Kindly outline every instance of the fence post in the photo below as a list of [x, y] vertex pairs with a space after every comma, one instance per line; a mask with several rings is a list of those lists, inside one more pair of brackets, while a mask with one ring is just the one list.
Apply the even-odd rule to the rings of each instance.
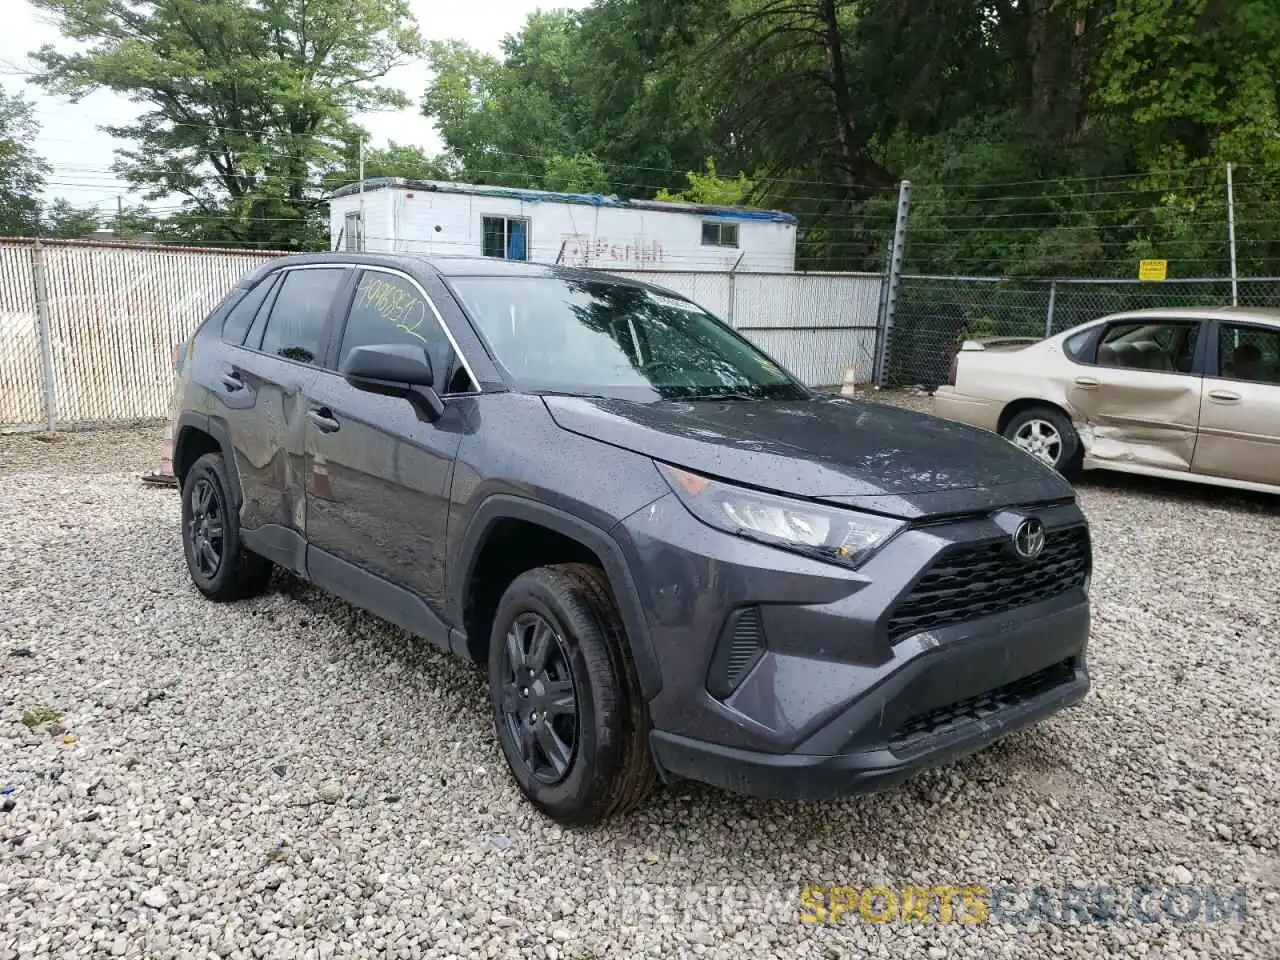
[[896, 304], [897, 290], [903, 262], [909, 210], [910, 182], [904, 179], [900, 184], [900, 188], [892, 251], [890, 257], [887, 292], [885, 302], [884, 318], [882, 326], [880, 347], [876, 365], [876, 386], [885, 387], [888, 374], [888, 352]]
[[1052, 280], [1050, 286], [1048, 303], [1045, 324], [1045, 337], [1046, 339], [1052, 336], [1056, 296], [1056, 280]]
[[56, 389], [52, 351], [51, 327], [49, 318], [47, 285], [45, 272], [44, 249], [37, 237], [32, 246], [31, 264], [36, 304], [38, 339], [39, 343], [45, 420], [48, 432], [53, 433], [57, 424]]
[[742, 251], [729, 271], [730, 285], [729, 298], [728, 298], [726, 322], [732, 328], [737, 329], [734, 317], [734, 312], [736, 297], [737, 270], [746, 251]]

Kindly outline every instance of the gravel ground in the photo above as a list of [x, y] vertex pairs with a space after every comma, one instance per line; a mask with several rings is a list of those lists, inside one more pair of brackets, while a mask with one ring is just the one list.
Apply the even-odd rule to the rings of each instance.
[[[400, 632], [286, 577], [259, 600], [215, 608], [188, 584], [179, 546], [177, 495], [140, 484], [137, 474], [156, 465], [164, 433], [153, 428], [71, 436], [55, 443], [0, 437], [0, 789], [0, 960], [22, 956], [275, 957], [865, 957], [1280, 957], [1280, 769], [1277, 636], [1280, 631], [1280, 508], [1275, 500], [1121, 479], [1087, 481], [1079, 492], [1096, 534], [1094, 692], [1083, 705], [954, 766], [921, 775], [888, 794], [828, 804], [777, 804], [738, 798], [690, 784], [666, 788], [639, 814], [590, 831], [565, 831], [530, 811], [509, 780], [488, 723], [481, 672], [417, 645]], [[988, 922], [870, 922], [856, 907], [835, 922], [808, 925], [797, 891], [806, 885], [1018, 888]], [[1113, 920], [1060, 911], [1069, 885], [1112, 890], [1120, 914]], [[1227, 901], [1242, 888], [1245, 908], [1211, 920], [1190, 898], [1212, 887]]]

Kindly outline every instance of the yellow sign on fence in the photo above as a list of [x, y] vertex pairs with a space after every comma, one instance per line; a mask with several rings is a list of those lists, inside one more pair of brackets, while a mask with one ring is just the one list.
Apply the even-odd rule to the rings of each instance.
[[1168, 260], [1158, 259], [1142, 259], [1139, 266], [1139, 281], [1166, 281]]

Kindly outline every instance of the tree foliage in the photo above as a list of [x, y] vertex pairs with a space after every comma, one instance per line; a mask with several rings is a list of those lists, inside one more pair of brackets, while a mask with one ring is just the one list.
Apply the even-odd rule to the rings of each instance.
[[290, 248], [324, 245], [319, 212], [328, 175], [342, 168], [356, 111], [405, 105], [404, 94], [380, 82], [392, 67], [417, 53], [420, 41], [405, 0], [93, 0], [31, 0], [37, 8], [50, 14], [70, 43], [64, 50], [46, 46], [35, 54], [44, 69], [42, 84], [77, 99], [98, 88], [112, 89], [150, 107], [136, 123], [108, 129], [132, 145], [119, 153], [117, 171], [151, 199], [174, 195], [185, 197], [186, 209], [167, 224], [174, 235], [206, 242], [226, 242]]
[[0, 236], [24, 236], [34, 232], [39, 220], [39, 195], [49, 166], [34, 151], [33, 143], [37, 130], [31, 104], [19, 95], [10, 95], [0, 88]]
[[[358, 176], [359, 112], [405, 103], [383, 80], [392, 63], [422, 53], [432, 73], [419, 105], [445, 143], [438, 157], [416, 145], [394, 143], [365, 151], [365, 174], [776, 207], [798, 215], [800, 266], [877, 270], [884, 264], [903, 178], [912, 181], [908, 266], [925, 271], [1026, 276], [1129, 274], [1139, 256], [1167, 257], [1175, 274], [1222, 273], [1227, 263], [1224, 167], [1235, 164], [1243, 269], [1272, 274], [1280, 269], [1280, 9], [1275, 0], [698, 0], [596, 0], [581, 10], [540, 9], [492, 55], [452, 39], [422, 44], [403, 0], [31, 0], [61, 26], [69, 44], [38, 52], [46, 87], [76, 96], [104, 86], [149, 106], [139, 123], [111, 131], [129, 140], [118, 170], [150, 197], [183, 195], [184, 211], [150, 226], [167, 238], [296, 248], [322, 245], [326, 190]], [[0, 189], [31, 196], [43, 169], [28, 148], [21, 105], [0, 99]], [[30, 227], [39, 221], [34, 207], [8, 204], [7, 214]]]
[[434, 44], [429, 55], [436, 75], [422, 103], [466, 179], [535, 187], [547, 184], [551, 157], [589, 156], [607, 172], [611, 190], [625, 195], [694, 197], [702, 188], [688, 171], [716, 170], [715, 183], [748, 185], [733, 200], [797, 212], [804, 229], [799, 253], [805, 266], [876, 269], [884, 262], [901, 178], [914, 182], [908, 263], [925, 269], [1036, 276], [1130, 272], [1139, 256], [1165, 256], [1184, 272], [1221, 272], [1225, 250], [1225, 163], [1237, 163], [1241, 206], [1260, 223], [1243, 254], [1258, 271], [1279, 255], [1273, 182], [1280, 182], [1280, 6], [1270, 0], [668, 0], [599, 0], [578, 13], [539, 12], [492, 58], [458, 43]]

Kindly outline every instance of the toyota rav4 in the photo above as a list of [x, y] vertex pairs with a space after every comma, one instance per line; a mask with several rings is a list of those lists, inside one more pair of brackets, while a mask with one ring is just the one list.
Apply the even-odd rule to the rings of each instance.
[[607, 274], [487, 259], [321, 254], [284, 257], [256, 270], [224, 299], [184, 345], [174, 412], [173, 466], [182, 488], [182, 539], [193, 584], [213, 601], [260, 594], [278, 566], [447, 650], [486, 666], [496, 736], [517, 784], [537, 807], [561, 822], [589, 823], [636, 806], [658, 779], [688, 777], [760, 797], [819, 798], [884, 788], [917, 770], [972, 752], [1085, 696], [1092, 544], [1071, 487], [1047, 465], [1004, 440], [973, 428], [896, 408], [813, 392], [737, 333], [681, 295]]

